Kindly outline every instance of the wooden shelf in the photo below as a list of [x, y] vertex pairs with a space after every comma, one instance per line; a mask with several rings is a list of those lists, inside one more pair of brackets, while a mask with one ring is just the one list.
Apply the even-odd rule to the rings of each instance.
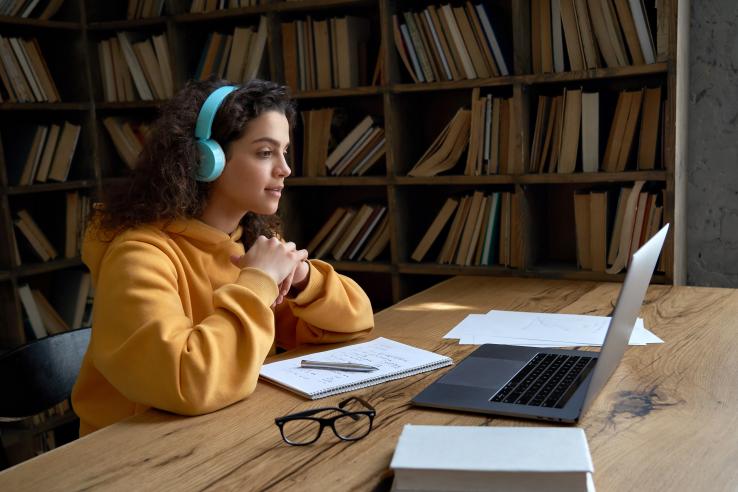
[[398, 264], [398, 272], [406, 274], [435, 275], [490, 275], [494, 276], [511, 275], [518, 273], [516, 269], [507, 268], [499, 265], [481, 266], [465, 266], [449, 264], [426, 263], [402, 263]]
[[4, 102], [0, 104], [0, 111], [82, 111], [89, 110], [91, 106], [90, 103], [82, 102], [66, 102], [48, 103], [36, 102], [18, 103]]
[[589, 173], [580, 172], [567, 174], [548, 173], [521, 175], [513, 176], [514, 183], [522, 184], [542, 184], [573, 183], [600, 183], [629, 182], [641, 180], [648, 181], [667, 181], [667, 172], [662, 170], [654, 170], [652, 171], [628, 171], [616, 173], [601, 172]]
[[632, 77], [638, 77], [656, 74], [666, 74], [669, 66], [665, 63], [656, 63], [654, 64], [609, 68], [601, 68], [584, 71], [555, 73], [518, 75], [512, 76], [478, 79], [471, 79], [456, 81], [447, 81], [424, 83], [410, 83], [390, 85], [388, 90], [395, 93], [426, 92], [504, 86], [511, 86], [516, 84], [535, 85], [559, 83], [575, 81], [584, 81], [596, 79], [606, 79]]
[[[564, 264], [557, 262], [552, 262], [533, 266], [526, 272], [526, 276], [541, 277], [555, 279], [580, 280], [607, 282], [621, 282], [625, 279], [626, 273], [625, 271], [615, 274], [610, 274], [578, 269], [575, 264]], [[668, 280], [664, 274], [656, 272], [652, 277], [652, 283], [668, 283]]]
[[0, 26], [26, 27], [36, 29], [49, 29], [72, 30], [81, 30], [82, 24], [77, 22], [63, 21], [45, 20], [30, 18], [26, 18], [6, 16], [0, 16]]
[[383, 90], [382, 86], [367, 86], [363, 87], [343, 89], [317, 90], [313, 91], [302, 91], [294, 93], [293, 96], [296, 99], [338, 98], [345, 97], [366, 96], [370, 96], [382, 94]]
[[377, 0], [303, 0], [299, 2], [284, 2], [272, 4], [272, 9], [276, 12], [289, 12], [311, 11], [333, 9], [340, 7], [361, 7], [366, 6], [368, 7], [377, 6]]
[[652, 171], [630, 171], [615, 173], [598, 172], [594, 173], [584, 173], [580, 172], [566, 174], [550, 173], [515, 175], [466, 176], [462, 175], [442, 175], [430, 177], [420, 177], [404, 176], [394, 178], [391, 182], [398, 185], [433, 185], [437, 186], [452, 185], [478, 185], [501, 184], [556, 184], [579, 183], [601, 183], [630, 182], [639, 180], [652, 181], [666, 181], [668, 177], [667, 171], [659, 170]]
[[225, 9], [218, 10], [206, 13], [189, 13], [179, 14], [174, 16], [174, 21], [178, 23], [201, 23], [245, 17], [265, 14], [273, 9], [268, 5], [259, 5], [259, 6]]
[[463, 175], [442, 175], [438, 176], [426, 177], [402, 176], [394, 177], [394, 183], [398, 185], [408, 186], [421, 185], [436, 186], [459, 185], [476, 185], [499, 184], [513, 184], [515, 181], [515, 176], [509, 175], [468, 176]]
[[97, 22], [90, 22], [87, 28], [91, 31], [108, 31], [131, 30], [139, 30], [148, 29], [154, 27], [166, 27], [167, 17], [152, 17], [154, 18], [135, 19], [131, 19]]
[[330, 186], [383, 186], [388, 184], [388, 178], [384, 177], [369, 177], [362, 176], [358, 177], [290, 177], [285, 180], [286, 186]]
[[479, 87], [486, 87], [509, 86], [513, 85], [518, 80], [513, 75], [506, 77], [500, 77], [480, 79], [471, 79], [455, 81], [449, 81], [422, 83], [394, 84], [390, 86], [390, 91], [395, 93], [426, 92], [465, 89], [469, 89]]
[[82, 266], [82, 262], [80, 257], [73, 258], [68, 258], [53, 260], [47, 262], [34, 264], [22, 265], [15, 270], [14, 277], [19, 278], [66, 269], [68, 268]]
[[528, 75], [521, 77], [521, 82], [532, 85], [557, 83], [575, 81], [583, 81], [595, 79], [606, 79], [630, 77], [638, 77], [656, 74], [666, 74], [668, 70], [668, 63], [655, 63], [653, 64], [608, 68], [601, 68], [583, 71], [556, 73], [536, 74]]
[[[577, 269], [575, 265], [554, 264], [546, 266], [538, 266], [525, 270], [504, 267], [499, 265], [485, 266], [478, 266], [444, 265], [433, 263], [399, 263], [397, 269], [398, 273], [407, 274], [434, 275], [460, 275], [509, 276], [535, 277], [557, 279], [615, 282], [622, 282], [625, 277], [625, 272], [614, 274], [601, 273]], [[653, 283], [667, 283], [666, 276], [662, 273], [655, 273], [652, 278]]]
[[38, 183], [26, 186], [12, 186], [7, 189], [7, 195], [17, 195], [39, 193], [55, 191], [82, 189], [95, 187], [97, 184], [95, 179], [61, 182]]
[[392, 267], [389, 263], [369, 262], [338, 261], [326, 259], [322, 259], [332, 265], [336, 270], [343, 271], [365, 272], [388, 273], [392, 273]]
[[101, 110], [144, 110], [157, 109], [167, 102], [166, 100], [160, 100], [146, 101], [140, 100], [142, 101], [116, 102], [101, 101], [95, 102], [95, 108]]

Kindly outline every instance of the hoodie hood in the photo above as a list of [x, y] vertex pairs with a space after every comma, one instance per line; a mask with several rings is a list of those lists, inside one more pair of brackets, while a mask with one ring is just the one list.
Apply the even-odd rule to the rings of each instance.
[[[86, 232], [82, 247], [82, 260], [89, 269], [92, 277], [93, 285], [96, 284], [102, 262], [111, 246], [117, 243], [128, 240], [140, 241], [153, 243], [185, 240], [190, 243], [196, 244], [199, 249], [215, 252], [224, 248], [228, 250], [230, 254], [237, 253], [234, 249], [235, 244], [240, 240], [243, 229], [240, 225], [230, 235], [197, 219], [179, 219], [167, 221], [161, 221], [126, 230], [117, 234], [100, 228], [98, 220], [93, 219]], [[242, 247], [237, 249], [243, 254]]]

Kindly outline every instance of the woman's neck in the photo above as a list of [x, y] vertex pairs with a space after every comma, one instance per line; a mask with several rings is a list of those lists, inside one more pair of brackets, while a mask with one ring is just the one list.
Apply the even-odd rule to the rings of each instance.
[[245, 214], [243, 211], [231, 211], [223, 210], [222, 208], [213, 206], [206, 206], [199, 218], [201, 221], [229, 235], [233, 233], [237, 228], [241, 220]]

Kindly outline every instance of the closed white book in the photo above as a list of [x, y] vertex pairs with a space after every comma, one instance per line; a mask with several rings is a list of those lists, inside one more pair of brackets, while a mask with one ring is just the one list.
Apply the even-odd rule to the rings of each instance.
[[405, 425], [399, 439], [390, 465], [395, 475], [393, 491], [421, 490], [426, 491], [476, 491], [503, 490], [507, 492], [525, 492], [535, 490], [558, 492], [595, 491], [592, 479], [593, 466], [585, 434], [581, 428], [445, 426], [421, 425]]
[[[429, 371], [452, 364], [451, 358], [381, 337], [370, 341], [304, 356], [263, 365], [260, 373], [261, 377], [307, 398], [318, 399]], [[299, 365], [303, 359], [325, 362], [346, 362], [374, 366], [379, 370], [368, 372], [357, 372], [304, 368]]]

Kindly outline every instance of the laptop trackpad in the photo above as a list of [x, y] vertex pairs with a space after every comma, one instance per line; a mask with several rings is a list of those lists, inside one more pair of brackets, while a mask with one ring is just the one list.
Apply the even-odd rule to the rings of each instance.
[[527, 361], [504, 359], [493, 359], [487, 358], [469, 357], [453, 370], [439, 380], [440, 383], [485, 388], [498, 389], [508, 382], [513, 375], [527, 363]]

